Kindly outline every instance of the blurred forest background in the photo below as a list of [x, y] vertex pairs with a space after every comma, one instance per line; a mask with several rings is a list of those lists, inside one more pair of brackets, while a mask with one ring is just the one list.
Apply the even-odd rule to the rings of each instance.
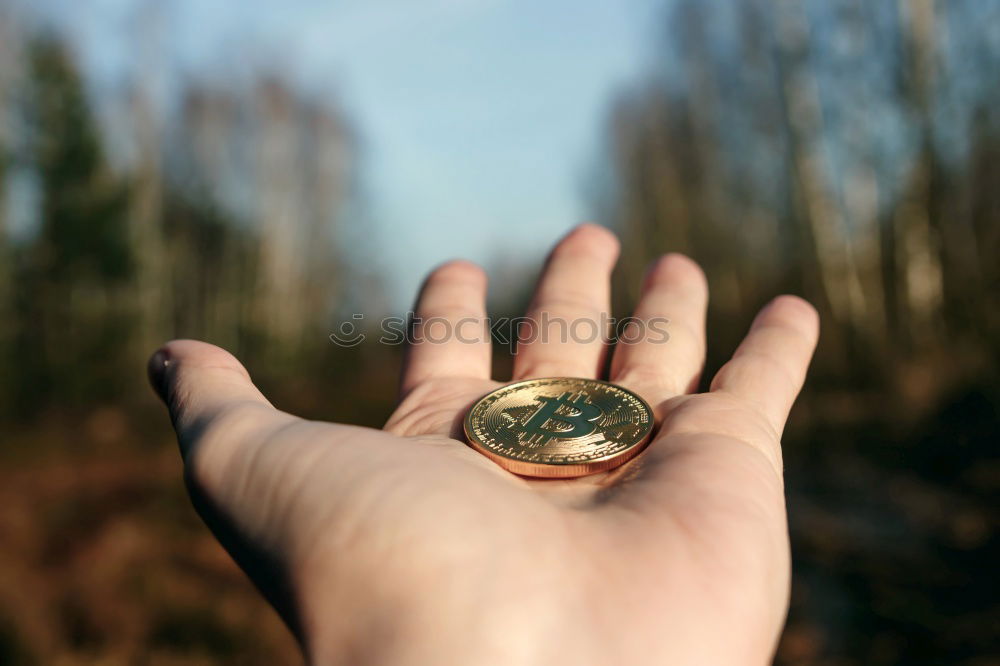
[[[626, 246], [618, 274], [618, 315], [629, 311], [644, 264], [662, 251], [685, 251], [704, 265], [712, 287], [708, 376], [731, 353], [758, 307], [778, 292], [800, 293], [819, 307], [825, 327], [810, 381], [784, 440], [795, 577], [789, 622], [779, 650], [778, 664], [1000, 664], [995, 497], [1000, 486], [1000, 381], [1000, 7], [987, 1], [762, 0], [665, 2], [649, 71], [609, 102], [600, 155], [588, 171], [584, 197], [596, 219], [618, 230]], [[308, 416], [380, 426], [392, 406], [400, 350], [376, 345], [340, 349], [326, 338], [343, 316], [382, 288], [365, 269], [351, 226], [362, 224], [362, 144], [343, 108], [300, 90], [277, 71], [231, 86], [189, 77], [164, 106], [156, 100], [155, 63], [130, 85], [98, 100], [90, 94], [71, 42], [58, 32], [22, 23], [0, 4], [0, 664], [296, 663], [292, 639], [189, 509], [167, 420], [145, 386], [144, 359], [163, 340], [179, 336], [207, 339], [236, 353], [279, 407]], [[523, 303], [496, 303], [507, 315]], [[527, 294], [527, 280], [509, 290]]]

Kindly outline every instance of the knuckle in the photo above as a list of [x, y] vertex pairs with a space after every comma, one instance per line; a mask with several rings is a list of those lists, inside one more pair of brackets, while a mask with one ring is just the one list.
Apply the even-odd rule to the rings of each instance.
[[690, 350], [690, 353], [700, 358], [704, 356], [705, 350], [705, 337], [703, 332], [700, 328], [696, 328], [689, 322], [682, 320], [678, 320], [670, 319], [667, 328], [670, 338], [670, 342], [676, 347]]
[[603, 309], [593, 295], [587, 292], [570, 289], [561, 289], [557, 292], [541, 291], [535, 299], [533, 311], [539, 315], [543, 312], [565, 316], [573, 314], [588, 318], [598, 316], [602, 313]]
[[656, 396], [657, 401], [686, 393], [686, 387], [674, 374], [664, 372], [650, 364], [635, 364], [627, 367], [616, 377], [615, 382], [632, 389], [641, 395]]
[[186, 479], [200, 489], [209, 490], [218, 486], [231, 462], [254, 431], [259, 427], [264, 411], [259, 405], [251, 403], [239, 403], [221, 409], [191, 426], [184, 457], [185, 473]]
[[731, 359], [719, 369], [712, 383], [712, 390], [722, 387], [740, 385], [760, 385], [766, 378], [777, 379], [785, 386], [796, 388], [801, 384], [801, 379], [780, 357], [764, 352], [756, 351], [751, 354]]
[[756, 371], [763, 375], [770, 375], [779, 379], [784, 385], [792, 387], [798, 387], [801, 383], [801, 377], [792, 369], [784, 358], [768, 352], [759, 351], [754, 353], [754, 363], [757, 367]]
[[780, 476], [782, 468], [782, 455], [779, 434], [766, 414], [752, 402], [722, 393], [716, 393], [678, 398], [679, 403], [669, 411], [661, 428], [673, 434], [707, 434], [721, 436], [742, 443], [762, 455]]

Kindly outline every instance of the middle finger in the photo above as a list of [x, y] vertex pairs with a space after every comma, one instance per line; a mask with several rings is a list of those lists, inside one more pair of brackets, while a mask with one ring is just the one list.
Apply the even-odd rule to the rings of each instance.
[[558, 376], [594, 378], [600, 373], [607, 347], [610, 301], [610, 275], [619, 252], [619, 243], [613, 233], [598, 225], [586, 224], [577, 227], [564, 237], [551, 252], [539, 282], [525, 322], [521, 325], [513, 373], [513, 380]]

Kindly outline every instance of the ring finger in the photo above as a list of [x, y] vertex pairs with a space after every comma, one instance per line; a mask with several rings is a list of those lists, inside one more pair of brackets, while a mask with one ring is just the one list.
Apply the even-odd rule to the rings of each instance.
[[629, 325], [616, 347], [610, 374], [612, 380], [640, 393], [655, 407], [670, 398], [693, 391], [697, 385], [705, 357], [705, 321], [708, 298], [707, 282], [696, 262], [680, 254], [668, 254], [655, 261], [647, 273], [640, 299], [634, 314], [636, 330]]

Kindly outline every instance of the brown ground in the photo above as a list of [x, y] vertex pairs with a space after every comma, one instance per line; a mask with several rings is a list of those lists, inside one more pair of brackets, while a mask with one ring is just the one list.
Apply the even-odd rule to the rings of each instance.
[[[180, 462], [163, 414], [150, 405], [129, 415], [115, 408], [100, 409], [84, 419], [56, 418], [7, 438], [0, 454], [0, 664], [301, 664], [291, 635], [203, 526], [189, 504], [181, 480]], [[830, 419], [804, 403], [786, 438], [786, 461], [795, 573], [791, 615], [777, 659], [780, 664], [836, 666], [852, 664], [998, 664], [995, 562], [1000, 560], [991, 498], [1000, 486], [995, 392], [980, 387], [954, 395], [926, 419], [896, 431], [837, 412]], [[836, 404], [831, 395], [820, 403]]]

